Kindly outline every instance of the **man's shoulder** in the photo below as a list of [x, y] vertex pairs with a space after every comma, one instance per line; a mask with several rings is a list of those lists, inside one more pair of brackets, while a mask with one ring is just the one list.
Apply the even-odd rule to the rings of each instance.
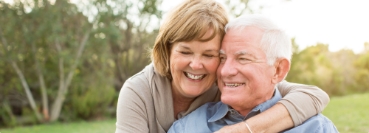
[[284, 132], [288, 133], [338, 133], [338, 131], [332, 121], [330, 120], [322, 114], [318, 114], [310, 118], [300, 125]]

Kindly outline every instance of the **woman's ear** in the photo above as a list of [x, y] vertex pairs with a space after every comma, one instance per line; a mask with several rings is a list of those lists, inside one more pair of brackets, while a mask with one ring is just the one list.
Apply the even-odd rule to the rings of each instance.
[[282, 59], [277, 59], [274, 66], [275, 68], [275, 72], [273, 76], [272, 82], [275, 83], [281, 82], [287, 75], [290, 69], [290, 61], [285, 58], [280, 58]]

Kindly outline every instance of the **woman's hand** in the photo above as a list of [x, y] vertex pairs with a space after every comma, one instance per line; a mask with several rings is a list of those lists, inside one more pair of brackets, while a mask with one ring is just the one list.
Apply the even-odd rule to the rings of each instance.
[[[277, 103], [277, 104], [273, 106], [269, 109], [257, 115], [250, 118], [245, 121], [232, 125], [226, 126], [215, 132], [216, 133], [252, 133], [249, 131], [256, 133], [275, 132], [279, 132], [289, 128], [293, 127], [293, 121], [284, 105]], [[250, 128], [250, 129], [251, 130], [247, 129], [246, 122]]]

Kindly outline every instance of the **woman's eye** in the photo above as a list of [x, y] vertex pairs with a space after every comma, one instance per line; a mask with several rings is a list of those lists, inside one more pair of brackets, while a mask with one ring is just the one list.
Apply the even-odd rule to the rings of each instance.
[[190, 52], [180, 51], [181, 55], [182, 54], [188, 55], [192, 53]]

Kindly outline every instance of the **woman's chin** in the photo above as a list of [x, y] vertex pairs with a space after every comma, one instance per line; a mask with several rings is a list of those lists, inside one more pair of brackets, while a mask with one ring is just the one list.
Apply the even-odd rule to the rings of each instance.
[[205, 91], [198, 91], [201, 89], [192, 89], [194, 90], [189, 90], [184, 92], [184, 95], [189, 98], [194, 98], [199, 96], [203, 94]]

